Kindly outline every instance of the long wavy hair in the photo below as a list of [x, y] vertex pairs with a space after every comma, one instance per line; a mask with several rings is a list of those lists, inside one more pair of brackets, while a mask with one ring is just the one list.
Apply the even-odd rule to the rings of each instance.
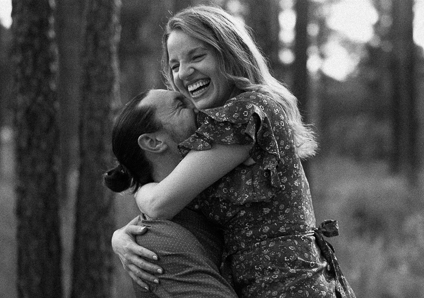
[[183, 10], [171, 18], [167, 22], [162, 41], [163, 52], [162, 63], [162, 72], [166, 79], [169, 88], [178, 90], [173, 80], [172, 71], [169, 66], [169, 55], [167, 49], [167, 41], [171, 31], [178, 30], [211, 46], [216, 51], [222, 75], [235, 84], [238, 89], [244, 91], [258, 91], [266, 93], [281, 104], [288, 122], [293, 130], [297, 153], [300, 158], [306, 158], [314, 155], [317, 147], [314, 134], [310, 128], [303, 123], [298, 107], [296, 97], [280, 82], [271, 75], [265, 59], [249, 32], [246, 26], [220, 8], [211, 6], [195, 6]]

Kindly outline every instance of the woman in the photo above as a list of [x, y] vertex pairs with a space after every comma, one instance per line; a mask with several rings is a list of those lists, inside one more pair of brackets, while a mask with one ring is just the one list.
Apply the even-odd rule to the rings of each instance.
[[195, 206], [224, 229], [225, 242], [224, 271], [230, 274], [239, 297], [272, 297], [276, 295], [287, 295], [281, 297], [335, 297], [336, 293], [344, 297], [355, 297], [340, 271], [331, 250], [316, 227], [309, 188], [300, 160], [313, 155], [316, 145], [312, 133], [302, 122], [294, 96], [270, 74], [263, 58], [247, 31], [230, 16], [220, 9], [209, 7], [195, 7], [181, 12], [168, 21], [164, 39], [164, 71], [172, 88], [177, 90], [192, 100], [198, 108], [205, 109], [198, 120], [200, 126], [195, 135], [180, 145], [186, 156], [171, 174], [158, 184], [147, 184], [140, 189], [136, 197], [138, 205], [143, 212], [154, 218], [171, 218], [202, 191], [203, 198]]

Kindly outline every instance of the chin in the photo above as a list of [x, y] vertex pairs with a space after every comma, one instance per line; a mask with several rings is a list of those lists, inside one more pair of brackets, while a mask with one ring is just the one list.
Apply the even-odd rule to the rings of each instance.
[[205, 98], [197, 101], [197, 107], [200, 109], [207, 109], [217, 107], [217, 105], [212, 103], [215, 102], [209, 98]]

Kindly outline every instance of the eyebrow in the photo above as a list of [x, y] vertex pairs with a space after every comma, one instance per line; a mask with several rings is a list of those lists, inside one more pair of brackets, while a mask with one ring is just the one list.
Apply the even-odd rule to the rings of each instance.
[[[207, 51], [207, 48], [206, 48], [202, 46], [197, 46], [199, 47], [196, 47], [188, 51], [189, 52], [185, 55], [187, 56], [194, 55], [192, 54], [199, 50], [203, 50]], [[168, 63], [170, 64], [171, 63], [176, 60], [174, 59], [170, 59]]]

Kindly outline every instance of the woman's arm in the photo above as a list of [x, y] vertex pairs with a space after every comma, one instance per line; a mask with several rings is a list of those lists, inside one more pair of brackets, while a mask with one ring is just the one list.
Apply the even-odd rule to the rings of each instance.
[[191, 150], [187, 155], [168, 176], [159, 183], [153, 183], [147, 184], [140, 188], [136, 196], [136, 203], [143, 213], [152, 218], [170, 219], [180, 211], [202, 191], [249, 158], [249, 151], [252, 145], [221, 145], [215, 144], [210, 150], [200, 151]]
[[161, 267], [144, 260], [147, 259], [157, 260], [158, 258], [156, 254], [149, 250], [139, 245], [135, 242], [135, 236], [142, 235], [147, 232], [147, 228], [137, 225], [138, 217], [132, 220], [125, 226], [119, 229], [114, 232], [111, 241], [114, 252], [118, 255], [124, 268], [135, 282], [142, 287], [147, 289], [148, 285], [143, 281], [155, 282], [158, 278], [152, 274], [162, 273], [163, 271]]

